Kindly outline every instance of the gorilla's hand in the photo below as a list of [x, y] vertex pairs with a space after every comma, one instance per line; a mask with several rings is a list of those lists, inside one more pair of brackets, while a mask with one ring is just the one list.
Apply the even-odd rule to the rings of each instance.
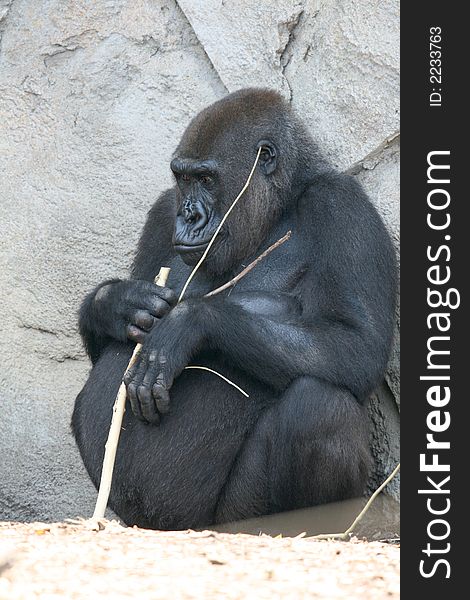
[[108, 283], [98, 289], [93, 299], [92, 308], [94, 319], [103, 333], [115, 339], [123, 341], [127, 338], [134, 342], [143, 343], [147, 334], [158, 320], [168, 313], [176, 303], [176, 294], [169, 288], [157, 286], [147, 281], [139, 280], [128, 280]]
[[137, 359], [133, 366], [125, 375], [124, 382], [127, 388], [127, 393], [134, 415], [140, 419], [153, 424], [158, 424], [162, 415], [168, 413], [170, 400], [169, 392], [174, 380], [189, 363], [190, 359], [198, 349], [201, 339], [193, 316], [197, 310], [190, 307], [187, 300], [173, 309], [167, 317], [158, 322], [147, 335]]

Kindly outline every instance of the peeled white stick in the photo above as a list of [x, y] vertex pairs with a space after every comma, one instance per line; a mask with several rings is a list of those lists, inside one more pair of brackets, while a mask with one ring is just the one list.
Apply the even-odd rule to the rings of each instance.
[[[92, 520], [98, 521], [104, 517], [109, 497], [118, 443], [125, 409], [126, 395], [126, 386], [122, 381], [113, 407], [113, 413], [107, 441], [105, 447], [105, 451], [98, 495], [93, 515]], [[166, 284], [170, 270], [168, 267], [162, 267], [154, 281], [157, 286], [164, 287]], [[142, 347], [142, 344], [137, 344], [127, 367], [126, 372], [132, 367]]]

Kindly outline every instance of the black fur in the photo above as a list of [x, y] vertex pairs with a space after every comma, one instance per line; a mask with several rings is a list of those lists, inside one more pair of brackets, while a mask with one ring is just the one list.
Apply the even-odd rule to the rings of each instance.
[[[201, 112], [188, 127], [172, 162], [177, 184], [161, 196], [149, 212], [129, 281], [106, 282], [86, 297], [80, 313], [80, 330], [94, 367], [76, 402], [72, 422], [77, 443], [93, 483], [98, 484], [113, 402], [135, 341], [145, 343], [138, 363], [126, 379], [130, 404], [125, 414], [109, 504], [126, 523], [160, 529], [197, 527], [352, 497], [363, 493], [370, 462], [364, 401], [383, 378], [392, 338], [396, 282], [395, 258], [390, 239], [377, 212], [356, 180], [333, 171], [320, 155], [311, 138], [283, 100], [273, 91], [252, 89], [232, 94]], [[246, 180], [260, 145], [263, 149], [252, 183], [225, 224], [220, 237], [189, 288], [186, 299], [175, 307], [175, 298], [203, 250], [190, 245], [205, 244]], [[202, 295], [224, 283], [290, 229], [293, 237], [261, 262], [231, 290], [207, 299]], [[205, 365], [222, 373], [248, 392], [248, 398], [213, 374], [199, 370], [182, 370], [188, 365]], [[168, 288], [158, 288], [151, 283], [160, 266], [171, 266]]]

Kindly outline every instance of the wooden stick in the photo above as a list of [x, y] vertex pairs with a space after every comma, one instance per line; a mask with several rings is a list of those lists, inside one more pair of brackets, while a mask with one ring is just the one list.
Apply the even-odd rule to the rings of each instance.
[[263, 259], [270, 253], [288, 240], [291, 236], [291, 229], [285, 235], [272, 245], [268, 248], [259, 256], [240, 272], [237, 276], [233, 277], [230, 281], [206, 294], [205, 293], [205, 297], [210, 297], [215, 295], [233, 286], [249, 272]]
[[[98, 495], [92, 519], [92, 521], [97, 522], [104, 517], [109, 497], [116, 454], [125, 409], [126, 395], [126, 387], [123, 381], [121, 382], [118, 393], [115, 400], [110, 428], [106, 444]], [[162, 267], [158, 275], [155, 279], [155, 284], [161, 287], [165, 287], [170, 270], [168, 267]], [[124, 376], [134, 364], [142, 347], [142, 344], [137, 344], [134, 350], [125, 372]]]

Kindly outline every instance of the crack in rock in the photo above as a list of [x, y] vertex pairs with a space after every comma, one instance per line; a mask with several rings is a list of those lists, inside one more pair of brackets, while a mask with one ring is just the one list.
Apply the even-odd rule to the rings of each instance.
[[299, 6], [296, 11], [292, 14], [288, 20], [278, 23], [278, 30], [280, 41], [280, 45], [276, 52], [279, 56], [279, 63], [283, 73], [293, 55], [291, 46], [295, 38], [295, 31], [301, 21], [301, 18], [304, 12], [304, 8]]
[[229, 93], [230, 91], [224, 80], [212, 61], [190, 20], [180, 3], [176, 0], [174, 1], [182, 17], [186, 22], [191, 29], [203, 53], [206, 58], [209, 65], [222, 85], [226, 93]]
[[20, 328], [39, 332], [45, 334], [52, 335], [59, 338], [59, 334], [55, 331], [39, 326], [23, 322], [20, 322], [19, 325]]
[[280, 40], [280, 45], [276, 52], [279, 56], [279, 62], [281, 73], [289, 91], [289, 99], [292, 103], [293, 95], [293, 90], [286, 74], [286, 69], [294, 53], [292, 46], [295, 39], [295, 32], [302, 20], [304, 13], [304, 7], [299, 5], [296, 10], [287, 21], [278, 22], [278, 32]]
[[98, 32], [93, 29], [83, 31], [82, 33], [76, 35], [70, 36], [59, 42], [52, 44], [49, 51], [44, 52], [41, 56], [43, 56], [43, 61], [46, 68], [49, 67], [49, 61], [55, 57], [62, 55], [72, 54], [79, 50], [83, 50], [97, 34]]
[[66, 38], [60, 42], [52, 45], [53, 48], [68, 50], [72, 51], [84, 47], [83, 42], [90, 42], [98, 34], [97, 30], [93, 29], [88, 29], [78, 34], [74, 35]]

